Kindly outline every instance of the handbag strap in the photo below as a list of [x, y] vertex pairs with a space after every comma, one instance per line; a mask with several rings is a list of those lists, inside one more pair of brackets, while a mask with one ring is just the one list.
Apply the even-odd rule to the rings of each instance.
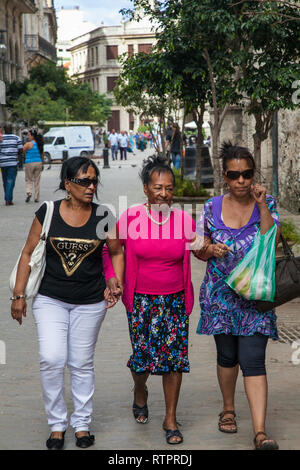
[[54, 205], [53, 201], [45, 201], [47, 208], [43, 224], [41, 235], [41, 239], [46, 239], [48, 235], [49, 230], [53, 214], [54, 206]]
[[292, 258], [294, 258], [294, 255], [286, 240], [282, 234], [281, 233], [280, 237], [282, 244], [285, 256]]

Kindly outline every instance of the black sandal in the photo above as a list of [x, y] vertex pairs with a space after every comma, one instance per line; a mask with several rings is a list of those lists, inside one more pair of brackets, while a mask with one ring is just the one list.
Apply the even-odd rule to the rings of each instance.
[[90, 435], [90, 432], [88, 432], [88, 436], [77, 437], [75, 432], [76, 444], [76, 446], [82, 448], [87, 448], [93, 445], [95, 441], [95, 437], [94, 435]]
[[[171, 445], [175, 445], [183, 443], [183, 436], [181, 432], [178, 429], [174, 430], [168, 429], [166, 428], [164, 422], [163, 424], [163, 430], [165, 431], [166, 435], [166, 439], [167, 443]], [[178, 437], [181, 439], [178, 441], [172, 441], [170, 440], [174, 437]], [[179, 426], [181, 426], [181, 424], [177, 422], [175, 423]]]
[[[135, 419], [137, 423], [142, 424], [146, 424], [148, 421], [148, 417], [149, 411], [148, 412], [147, 400], [146, 403], [142, 407], [138, 406], [135, 401], [136, 401], [136, 393], [134, 388], [134, 401], [132, 407], [133, 414]], [[147, 386], [145, 386], [146, 396], [146, 401], [148, 398], [148, 391]], [[137, 418], [142, 417], [145, 419], [141, 421]]]
[[51, 438], [52, 432], [51, 434], [46, 442], [46, 445], [49, 450], [62, 450], [64, 446], [64, 438], [66, 430], [63, 432], [62, 433], [62, 438]]

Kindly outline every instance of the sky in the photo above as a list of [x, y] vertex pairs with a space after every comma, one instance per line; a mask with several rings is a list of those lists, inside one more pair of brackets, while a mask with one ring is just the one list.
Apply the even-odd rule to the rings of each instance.
[[102, 21], [106, 25], [116, 25], [120, 24], [122, 17], [118, 10], [125, 8], [131, 8], [134, 4], [129, 0], [54, 0], [54, 3], [56, 10], [60, 10], [62, 6], [68, 8], [76, 6], [79, 6], [81, 10], [85, 12], [85, 19], [93, 24], [97, 27], [101, 25]]

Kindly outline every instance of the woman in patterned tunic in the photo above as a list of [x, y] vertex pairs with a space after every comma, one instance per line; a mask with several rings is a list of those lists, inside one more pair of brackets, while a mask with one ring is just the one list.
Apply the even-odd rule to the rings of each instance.
[[225, 279], [251, 247], [255, 235], [259, 228], [262, 234], [266, 233], [275, 222], [277, 226], [277, 242], [280, 235], [279, 221], [275, 199], [266, 193], [266, 189], [258, 184], [254, 185], [255, 163], [252, 155], [246, 148], [234, 146], [229, 142], [222, 145], [221, 155], [223, 166], [223, 177], [229, 190], [227, 194], [213, 198], [206, 202], [201, 216], [197, 223], [197, 233], [205, 237], [207, 247], [205, 253], [197, 252], [196, 256], [208, 261], [206, 273], [200, 291], [201, 316], [197, 330], [198, 334], [214, 335], [217, 351], [217, 373], [225, 407], [219, 416], [219, 430], [226, 433], [237, 433], [235, 417], [234, 398], [236, 382], [240, 365], [243, 373], [245, 389], [250, 407], [253, 424], [255, 448], [266, 449], [278, 449], [277, 443], [265, 434], [265, 425], [267, 401], [267, 383], [265, 365], [265, 354], [268, 338], [278, 339], [275, 314], [273, 310], [263, 313], [257, 311], [255, 302], [244, 299], [227, 286]]

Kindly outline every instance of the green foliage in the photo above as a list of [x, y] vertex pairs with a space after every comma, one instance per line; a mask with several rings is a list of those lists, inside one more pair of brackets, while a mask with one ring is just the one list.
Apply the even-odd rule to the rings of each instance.
[[287, 221], [281, 221], [281, 228], [283, 236], [285, 237], [287, 241], [293, 242], [297, 244], [300, 244], [300, 233], [293, 221], [289, 220], [285, 220]]
[[29, 125], [36, 124], [41, 120], [66, 120], [64, 119], [79, 121], [96, 121], [99, 125], [103, 125], [111, 115], [112, 100], [105, 95], [94, 92], [88, 84], [71, 80], [64, 69], [56, 66], [50, 62], [37, 65], [30, 70], [30, 78], [21, 83], [16, 81], [9, 86], [7, 95], [8, 101], [8, 105], [14, 118], [25, 122]]
[[179, 196], [177, 197], [186, 196], [201, 196], [209, 198], [210, 197], [210, 193], [201, 186], [197, 189], [195, 183], [188, 179], [185, 179], [185, 177], [182, 181], [181, 178], [180, 171], [174, 169], [175, 179], [175, 183], [174, 196]]
[[51, 99], [49, 92], [49, 87], [43, 87], [33, 83], [29, 83], [27, 86], [27, 93], [23, 93], [15, 100], [11, 102], [13, 111], [13, 114], [26, 122], [28, 126], [36, 125], [39, 120], [50, 120], [54, 119], [59, 120], [66, 120], [66, 103], [64, 99], [60, 98], [55, 101]]

